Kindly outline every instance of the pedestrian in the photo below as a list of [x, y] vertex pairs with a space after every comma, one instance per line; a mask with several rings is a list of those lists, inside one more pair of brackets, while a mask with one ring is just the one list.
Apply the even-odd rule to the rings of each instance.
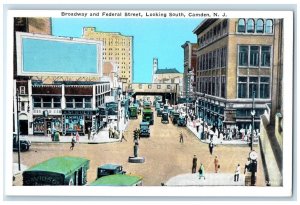
[[200, 123], [198, 118], [196, 122], [196, 127], [197, 132], [198, 134], [199, 130]]
[[112, 136], [112, 130], [110, 126], [109, 128], [109, 138], [113, 137]]
[[185, 142], [183, 140], [183, 135], [181, 131], [180, 134], [180, 143], [181, 143]]
[[205, 172], [203, 164], [201, 163], [199, 170], [199, 179], [201, 179], [201, 177], [204, 177], [204, 181], [205, 179]]
[[48, 137], [51, 137], [51, 129], [49, 125], [47, 132], [48, 132]]
[[236, 168], [234, 176], [234, 180], [235, 182], [239, 181], [240, 169], [240, 165], [238, 164]]
[[71, 149], [72, 151], [75, 146], [75, 137], [73, 135], [71, 142], [70, 151]]
[[250, 170], [249, 171], [251, 160], [252, 159], [248, 158], [244, 168], [244, 174], [247, 172], [245, 171], [249, 172]]
[[79, 142], [79, 134], [77, 130], [76, 135], [76, 142]]
[[211, 156], [213, 152], [213, 149], [214, 145], [212, 139], [209, 144], [209, 149]]
[[219, 161], [217, 156], [216, 155], [214, 161], [215, 169], [215, 173], [218, 173], [219, 167], [220, 169]]
[[122, 134], [121, 141], [121, 143], [123, 139], [127, 142], [126, 138], [125, 137], [123, 132]]
[[90, 140], [91, 136], [91, 129], [92, 128], [88, 127], [88, 140]]
[[195, 154], [192, 161], [192, 173], [196, 173], [197, 165], [197, 158]]

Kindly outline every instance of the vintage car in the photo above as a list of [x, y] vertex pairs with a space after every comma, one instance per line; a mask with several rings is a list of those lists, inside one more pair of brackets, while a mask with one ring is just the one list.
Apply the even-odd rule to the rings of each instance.
[[167, 112], [163, 112], [162, 114], [161, 121], [163, 123], [169, 123], [168, 113]]
[[162, 115], [162, 109], [160, 108], [158, 109], [157, 110], [157, 117], [161, 117]]
[[171, 120], [173, 124], [177, 124], [178, 123], [179, 113], [175, 111], [173, 111], [172, 115]]
[[35, 165], [28, 169], [23, 172], [23, 186], [32, 186], [55, 185], [74, 185], [79, 186], [87, 184], [87, 172], [89, 165], [90, 160], [84, 158], [74, 157], [56, 157], [48, 160]]
[[115, 174], [113, 175], [105, 176], [97, 179], [89, 185], [92, 186], [142, 186], [142, 180], [143, 178], [139, 176], [130, 175], [122, 174]]
[[125, 174], [126, 172], [127, 171], [123, 171], [123, 167], [121, 165], [113, 164], [105, 164], [103, 165], [99, 167], [98, 166], [97, 173], [97, 178], [102, 178], [100, 177], [116, 174]]
[[[25, 137], [20, 137], [20, 151], [28, 151], [31, 145], [31, 141]], [[18, 138], [16, 134], [13, 134], [13, 151], [18, 151], [19, 149], [18, 142]]]
[[185, 127], [186, 125], [186, 120], [184, 116], [180, 115], [177, 121], [177, 125], [180, 126], [181, 126]]
[[140, 130], [139, 135], [141, 136], [145, 136], [150, 137], [150, 127], [149, 122], [141, 122], [140, 125]]

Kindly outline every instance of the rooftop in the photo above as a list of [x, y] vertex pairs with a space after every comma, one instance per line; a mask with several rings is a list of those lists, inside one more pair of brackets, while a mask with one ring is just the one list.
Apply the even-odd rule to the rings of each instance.
[[165, 69], [157, 69], [155, 73], [156, 74], [160, 74], [175, 73], [181, 73], [175, 68], [168, 68], [170, 69], [167, 68]]

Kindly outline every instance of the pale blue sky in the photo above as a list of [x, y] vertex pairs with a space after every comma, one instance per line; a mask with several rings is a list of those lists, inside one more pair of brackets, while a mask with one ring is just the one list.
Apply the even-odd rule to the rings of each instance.
[[134, 82], [151, 82], [152, 78], [152, 65], [153, 57], [158, 57], [158, 66], [160, 69], [169, 68], [175, 68], [181, 72], [183, 72], [183, 50], [180, 46], [186, 42], [184, 41], [196, 42], [196, 35], [192, 32], [203, 19], [169, 19], [165, 18], [155, 19], [117, 19], [73, 18], [52, 18], [52, 32], [54, 36], [82, 37], [82, 28], [87, 26], [96, 27], [96, 31], [115, 32], [119, 32], [124, 35], [134, 36], [134, 43], [133, 41], [134, 48], [133, 52], [134, 58]]

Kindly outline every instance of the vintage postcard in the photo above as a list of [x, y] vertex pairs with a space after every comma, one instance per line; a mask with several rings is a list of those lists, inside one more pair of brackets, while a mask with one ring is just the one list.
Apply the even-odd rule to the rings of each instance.
[[292, 141], [286, 139], [292, 137], [293, 39], [293, 12], [220, 11], [125, 10], [10, 10], [7, 19], [7, 70], [5, 76], [10, 93], [6, 93], [6, 151], [5, 190], [7, 195], [56, 196], [270, 196], [291, 196], [292, 176]]

